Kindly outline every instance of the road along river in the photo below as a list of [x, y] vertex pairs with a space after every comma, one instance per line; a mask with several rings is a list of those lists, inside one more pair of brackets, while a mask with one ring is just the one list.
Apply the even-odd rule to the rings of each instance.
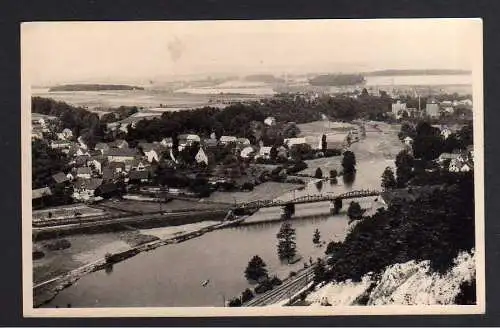
[[[259, 223], [214, 231], [184, 242], [161, 247], [153, 251], [141, 253], [125, 261], [115, 264], [112, 269], [94, 272], [81, 278], [73, 285], [63, 290], [49, 303], [45, 307], [66, 307], [69, 303], [73, 307], [143, 307], [166, 306], [223, 306], [225, 300], [238, 295], [246, 288], [251, 286], [244, 277], [243, 273], [248, 262], [252, 256], [259, 255], [267, 263], [268, 271], [283, 278], [287, 277], [291, 271], [296, 271], [303, 267], [303, 263], [323, 255], [325, 248], [313, 246], [312, 239], [314, 230], [318, 228], [324, 241], [343, 240], [347, 232], [348, 223], [345, 214], [333, 216], [328, 214], [330, 204], [324, 203], [297, 205], [296, 215], [309, 218], [292, 220], [292, 225], [296, 230], [297, 250], [304, 260], [291, 265], [282, 263], [278, 258], [276, 248], [276, 235], [282, 222]], [[382, 132], [368, 132], [366, 140], [352, 145], [352, 149], [357, 157], [357, 173], [354, 183], [350, 186], [344, 185], [340, 177], [338, 185], [332, 185], [324, 181], [321, 187], [311, 183], [302, 190], [294, 191], [297, 197], [307, 194], [331, 192], [341, 193], [349, 190], [366, 189], [380, 189], [380, 177], [386, 166], [394, 166], [394, 157], [402, 147], [396, 135], [399, 127], [377, 123]], [[248, 221], [272, 217], [279, 217], [282, 210], [278, 208], [268, 208], [255, 213]], [[292, 197], [292, 191], [280, 197]], [[364, 207], [370, 207], [369, 201], [364, 201]], [[201, 285], [204, 280], [209, 280], [209, 284]], [[347, 201], [342, 209], [347, 209]]]

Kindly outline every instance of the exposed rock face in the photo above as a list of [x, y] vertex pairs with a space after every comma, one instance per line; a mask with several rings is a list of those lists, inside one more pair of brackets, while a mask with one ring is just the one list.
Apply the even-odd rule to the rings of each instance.
[[361, 282], [353, 282], [349, 280], [338, 283], [329, 283], [316, 291], [308, 295], [307, 300], [314, 306], [319, 306], [326, 300], [333, 306], [359, 305], [364, 298], [362, 304], [371, 305], [447, 305], [454, 304], [456, 298], [460, 293], [462, 284], [474, 281], [476, 276], [475, 255], [474, 250], [470, 253], [464, 252], [458, 255], [454, 262], [454, 266], [449, 269], [445, 274], [439, 274], [431, 271], [428, 261], [417, 262], [413, 261], [389, 266], [376, 281], [371, 274], [364, 275]]

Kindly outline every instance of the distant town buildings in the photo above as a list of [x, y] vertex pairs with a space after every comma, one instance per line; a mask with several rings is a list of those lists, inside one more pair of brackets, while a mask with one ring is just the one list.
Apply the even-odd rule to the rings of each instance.
[[431, 117], [439, 117], [440, 115], [440, 109], [439, 104], [434, 100], [430, 100], [432, 101], [427, 102], [425, 112], [426, 110], [426, 114]]

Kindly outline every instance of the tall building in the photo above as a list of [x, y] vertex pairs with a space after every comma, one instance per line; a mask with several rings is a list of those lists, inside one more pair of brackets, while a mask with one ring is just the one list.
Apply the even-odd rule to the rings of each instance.
[[426, 104], [426, 114], [431, 117], [438, 117], [440, 116], [440, 112], [439, 105], [436, 101], [432, 100]]
[[397, 102], [392, 104], [392, 114], [397, 117], [400, 112], [401, 111], [405, 111], [406, 109], [406, 103], [402, 103], [398, 100]]

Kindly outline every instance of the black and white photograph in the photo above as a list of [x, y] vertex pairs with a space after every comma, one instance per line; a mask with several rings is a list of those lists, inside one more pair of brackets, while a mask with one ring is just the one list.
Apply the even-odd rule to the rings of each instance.
[[482, 23], [480, 19], [374, 19], [205, 21], [27, 22], [21, 24], [23, 231], [23, 315], [32, 317], [221, 316], [408, 314], [479, 314], [485, 310]]

